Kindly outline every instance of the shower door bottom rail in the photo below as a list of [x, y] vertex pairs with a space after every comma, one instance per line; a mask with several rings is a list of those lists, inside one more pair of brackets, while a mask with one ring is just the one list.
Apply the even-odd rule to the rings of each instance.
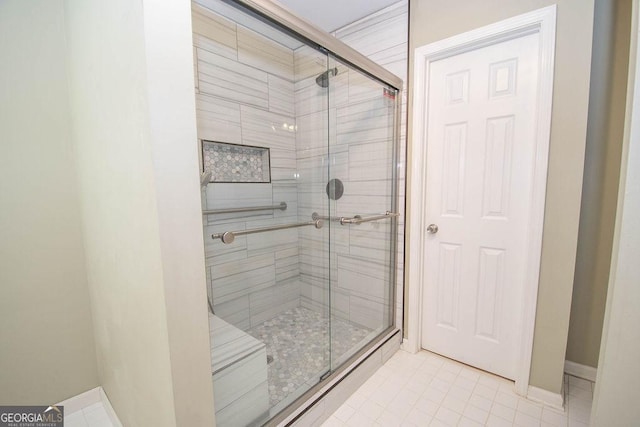
[[328, 220], [338, 222], [342, 225], [355, 224], [360, 224], [366, 222], [378, 221], [383, 219], [399, 217], [401, 214], [388, 211], [383, 214], [364, 217], [360, 215], [356, 215], [350, 218], [346, 217], [330, 216], [322, 216], [314, 212], [312, 215], [312, 219], [317, 220], [319, 219], [324, 220]]
[[234, 242], [236, 236], [246, 235], [271, 231], [281, 230], [309, 226], [313, 226], [317, 229], [321, 229], [325, 222], [321, 219], [315, 219], [311, 221], [289, 224], [271, 226], [251, 229], [234, 231], [229, 231], [221, 233], [212, 234], [211, 239], [220, 239], [225, 244], [229, 244]]

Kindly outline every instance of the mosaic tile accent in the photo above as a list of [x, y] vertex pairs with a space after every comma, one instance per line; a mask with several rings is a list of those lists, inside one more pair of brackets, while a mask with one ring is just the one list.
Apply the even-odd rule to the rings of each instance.
[[212, 171], [212, 177], [210, 182], [233, 182], [266, 183], [270, 183], [270, 161], [269, 148], [246, 146], [203, 140], [202, 145], [203, 172]]
[[[270, 406], [274, 406], [301, 387], [307, 388], [306, 382], [318, 377], [329, 369], [330, 354], [329, 337], [329, 319], [314, 311], [300, 307], [283, 312], [271, 319], [248, 330], [248, 333], [266, 344], [267, 355], [274, 359], [268, 366], [268, 378]], [[335, 318], [331, 322], [333, 354], [340, 356], [348, 352], [368, 335], [372, 330]]]

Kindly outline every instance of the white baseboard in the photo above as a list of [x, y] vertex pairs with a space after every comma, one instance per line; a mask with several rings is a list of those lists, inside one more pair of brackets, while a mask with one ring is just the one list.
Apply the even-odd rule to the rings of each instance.
[[563, 395], [559, 393], [555, 393], [533, 386], [528, 386], [527, 399], [528, 399], [542, 403], [546, 405], [564, 411], [564, 402]]
[[589, 366], [584, 365], [574, 362], [566, 360], [564, 366], [564, 372], [570, 375], [590, 381], [594, 382], [596, 381], [597, 369]]
[[65, 417], [66, 416], [79, 411], [89, 406], [101, 402], [102, 404], [114, 427], [123, 427], [115, 412], [106, 394], [101, 386], [95, 388], [79, 394], [56, 404], [56, 406], [64, 406]]

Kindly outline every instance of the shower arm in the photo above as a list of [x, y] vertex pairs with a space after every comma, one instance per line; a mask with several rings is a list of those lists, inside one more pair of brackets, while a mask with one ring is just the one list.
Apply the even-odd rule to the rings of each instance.
[[391, 218], [399, 217], [401, 214], [388, 211], [383, 214], [364, 217], [360, 215], [356, 215], [350, 218], [345, 217], [329, 216], [322, 216], [315, 212], [312, 215], [312, 219], [317, 220], [317, 219], [328, 220], [338, 222], [342, 225], [354, 224], [357, 225], [366, 222], [370, 222], [384, 219]]

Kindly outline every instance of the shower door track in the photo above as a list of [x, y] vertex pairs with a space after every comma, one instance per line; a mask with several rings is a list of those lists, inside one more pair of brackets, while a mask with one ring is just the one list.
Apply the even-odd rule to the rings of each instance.
[[348, 63], [376, 80], [384, 83], [402, 92], [403, 84], [402, 79], [354, 49], [307, 21], [295, 15], [286, 8], [269, 0], [223, 0], [231, 5], [238, 4], [264, 18], [265, 18], [299, 39], [303, 39], [308, 43], [327, 50], [333, 55]]

